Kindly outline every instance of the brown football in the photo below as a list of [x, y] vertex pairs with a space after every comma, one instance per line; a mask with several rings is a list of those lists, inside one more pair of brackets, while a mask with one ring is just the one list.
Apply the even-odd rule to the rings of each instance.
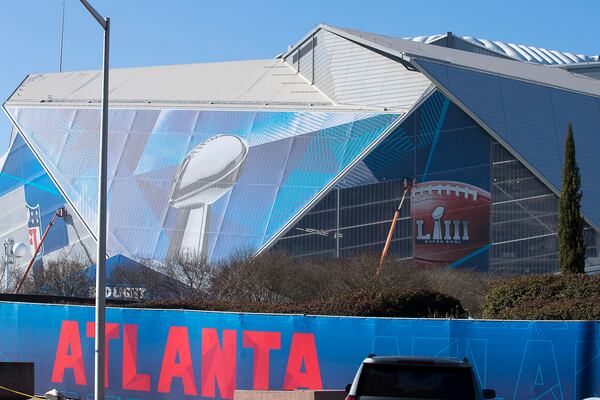
[[422, 264], [445, 266], [460, 260], [490, 242], [490, 216], [491, 202], [490, 193], [480, 188], [466, 183], [451, 181], [431, 181], [414, 184], [411, 190], [411, 201], [410, 205], [413, 228], [414, 258], [417, 263]]

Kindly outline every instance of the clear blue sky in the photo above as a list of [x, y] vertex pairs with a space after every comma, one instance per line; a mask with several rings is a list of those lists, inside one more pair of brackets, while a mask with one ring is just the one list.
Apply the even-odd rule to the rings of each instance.
[[[449, 32], [592, 55], [600, 54], [599, 28], [600, 0], [522, 0], [516, 1], [468, 0], [427, 0], [423, 1], [385, 0], [305, 0], [301, 1], [273, 0], [89, 0], [99, 11], [112, 19], [111, 67], [125, 67], [234, 60], [270, 58], [283, 51], [320, 22], [400, 37]], [[1, 0], [0, 5], [0, 100], [4, 102], [27, 74], [56, 71], [59, 67], [61, 0]], [[102, 35], [100, 28], [85, 11], [78, 0], [66, 0], [66, 7], [63, 70], [99, 69], [101, 65]], [[11, 125], [3, 113], [0, 117], [0, 154], [6, 150]]]

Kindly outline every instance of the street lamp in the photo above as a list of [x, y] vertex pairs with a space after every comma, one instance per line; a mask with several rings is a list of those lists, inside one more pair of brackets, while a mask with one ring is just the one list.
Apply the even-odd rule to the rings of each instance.
[[11, 238], [4, 239], [4, 254], [2, 257], [4, 268], [1, 281], [3, 282], [3, 286], [2, 290], [8, 294], [10, 282], [10, 276], [11, 268], [18, 267], [18, 263], [20, 259], [26, 255], [28, 251], [27, 245], [25, 243], [15, 242], [15, 240]]
[[94, 399], [99, 400], [104, 400], [105, 362], [105, 312], [106, 301], [105, 297], [106, 275], [106, 229], [107, 197], [107, 155], [108, 131], [109, 63], [110, 18], [105, 19], [85, 0], [79, 0], [83, 5], [102, 27], [104, 32], [103, 76], [101, 128], [100, 161], [98, 195], [98, 226], [97, 243], [95, 319], [95, 368]]

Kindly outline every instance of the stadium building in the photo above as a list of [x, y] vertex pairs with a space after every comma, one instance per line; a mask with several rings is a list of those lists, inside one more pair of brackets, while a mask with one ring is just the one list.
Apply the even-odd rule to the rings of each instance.
[[[400, 39], [320, 24], [293, 46], [274, 59], [111, 70], [110, 82], [108, 256], [161, 262], [181, 252], [192, 252], [216, 263], [240, 253], [282, 250], [299, 257], [347, 257], [366, 252], [381, 253], [407, 182], [410, 189], [392, 238], [388, 257], [447, 267], [471, 268], [498, 274], [557, 272], [557, 215], [564, 144], [568, 123], [572, 121], [582, 182], [588, 270], [600, 266], [600, 167], [597, 160], [600, 147], [600, 59], [594, 57], [448, 34]], [[28, 75], [3, 106], [14, 127], [9, 148], [0, 165], [0, 241], [26, 243], [33, 249], [59, 207], [67, 208], [68, 218], [59, 218], [44, 241], [41, 258], [69, 254], [93, 263], [95, 248], [101, 81], [99, 70]], [[11, 245], [5, 246], [8, 260]]]

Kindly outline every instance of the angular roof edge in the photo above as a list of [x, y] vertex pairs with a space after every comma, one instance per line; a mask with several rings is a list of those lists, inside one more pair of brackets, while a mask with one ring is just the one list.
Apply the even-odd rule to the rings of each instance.
[[[133, 105], [148, 108], [168, 106], [174, 108], [217, 108], [221, 109], [236, 108], [267, 110], [287, 110], [298, 109], [320, 111], [351, 111], [382, 112], [380, 108], [352, 105], [334, 104], [280, 59], [252, 60], [111, 69], [110, 89], [111, 107], [126, 107]], [[100, 107], [101, 75], [98, 70], [55, 73], [31, 74], [24, 79], [6, 101], [5, 106], [27, 106], [60, 107], [70, 106], [85, 107]]]
[[593, 62], [597, 56], [593, 56], [567, 51], [561, 51], [532, 46], [482, 38], [470, 36], [458, 35], [451, 32], [443, 34], [430, 35], [411, 37], [407, 37], [404, 39], [428, 44], [435, 43], [450, 37], [454, 40], [458, 40], [483, 49], [488, 50], [502, 56], [525, 62], [529, 62], [547, 65], [569, 65], [588, 62]]
[[[514, 156], [523, 163], [543, 182], [553, 191], [558, 194], [560, 190], [529, 162], [525, 159], [502, 137], [470, 110], [446, 88], [430, 76], [419, 64], [419, 60], [451, 65], [455, 67], [473, 70], [483, 73], [525, 81], [541, 85], [545, 85], [590, 96], [594, 98], [600, 98], [600, 80], [576, 75], [561, 68], [549, 68], [545, 66], [525, 63], [518, 61], [456, 50], [433, 45], [415, 46], [414, 42], [356, 31], [348, 31], [341, 29], [322, 25], [321, 28], [364, 46], [372, 48], [380, 52], [384, 52], [408, 62], [434, 82], [438, 88], [486, 130], [493, 137], [501, 143]], [[584, 212], [584, 219], [595, 229], [600, 231], [600, 226]], [[581, 90], [581, 84], [593, 85], [593, 91]], [[537, 79], [531, 75], [542, 71], [549, 73]], [[467, 54], [466, 59], [459, 58], [459, 63], [454, 62], [454, 57], [464, 55], [461, 53]], [[509, 74], [502, 70], [507, 65], [514, 70]], [[476, 67], [468, 66], [467, 61], [475, 62]], [[485, 69], [489, 62], [491, 68]], [[569, 85], [574, 81], [578, 85]], [[559, 84], [554, 81], [560, 79]], [[385, 43], [390, 40], [394, 42]]]
[[[412, 58], [421, 58], [444, 64], [450, 64], [456, 67], [471, 69], [486, 73], [502, 76], [575, 92], [600, 98], [600, 80], [580, 75], [573, 74], [562, 68], [548, 68], [548, 66], [526, 63], [520, 61], [475, 53], [402, 39], [355, 30], [320, 24], [311, 31], [307, 37], [320, 29], [324, 29], [359, 44], [401, 59], [410, 63]], [[287, 55], [303, 42], [299, 42], [296, 46], [287, 51]]]

